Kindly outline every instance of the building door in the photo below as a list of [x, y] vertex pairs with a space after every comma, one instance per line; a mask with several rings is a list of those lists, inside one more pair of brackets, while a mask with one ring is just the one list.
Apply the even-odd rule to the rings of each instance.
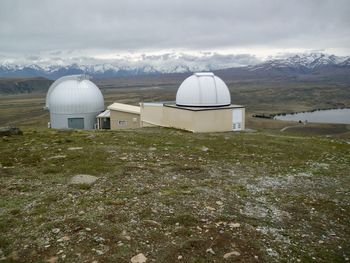
[[68, 128], [77, 129], [84, 129], [84, 118], [68, 118]]
[[102, 118], [102, 129], [110, 129], [110, 118]]
[[233, 109], [232, 114], [232, 130], [234, 131], [238, 131], [242, 130], [243, 113], [242, 109]]

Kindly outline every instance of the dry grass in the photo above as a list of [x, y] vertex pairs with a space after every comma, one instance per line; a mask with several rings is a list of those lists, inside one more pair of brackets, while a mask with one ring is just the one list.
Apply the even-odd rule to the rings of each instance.
[[[156, 262], [175, 262], [180, 254], [185, 262], [224, 262], [223, 254], [233, 251], [239, 252], [241, 256], [234, 256], [226, 261], [251, 262], [311, 261], [324, 262], [342, 262], [348, 257], [349, 223], [349, 175], [348, 171], [350, 146], [345, 140], [324, 137], [294, 136], [271, 132], [206, 134], [194, 134], [168, 129], [151, 129], [115, 132], [64, 131], [25, 129], [23, 136], [3, 138], [0, 144], [0, 211], [1, 251], [8, 262], [41, 262], [57, 256], [59, 260], [70, 262], [96, 261], [101, 262], [129, 262], [131, 257], [140, 252]], [[67, 183], [73, 175], [82, 173], [94, 175], [99, 178], [95, 184], [88, 187], [72, 186]], [[69, 147], [83, 147], [83, 150], [68, 150]], [[206, 252], [210, 247], [215, 253]], [[203, 146], [210, 148], [203, 152]]]

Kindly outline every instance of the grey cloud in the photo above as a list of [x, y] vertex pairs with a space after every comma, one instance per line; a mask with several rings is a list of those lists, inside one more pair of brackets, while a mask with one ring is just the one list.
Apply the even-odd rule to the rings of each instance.
[[36, 54], [42, 52], [59, 52], [64, 49], [66, 54], [79, 50], [98, 50], [116, 52], [129, 52], [165, 49], [194, 50], [217, 50], [231, 48], [293, 48], [310, 49], [349, 48], [350, 38], [350, 5], [348, 0], [294, 0], [289, 1], [271, 0], [219, 0], [215, 1], [195, 0], [130, 0], [126, 1], [100, 0], [1, 0], [0, 5], [0, 49], [2, 53], [27, 54]]

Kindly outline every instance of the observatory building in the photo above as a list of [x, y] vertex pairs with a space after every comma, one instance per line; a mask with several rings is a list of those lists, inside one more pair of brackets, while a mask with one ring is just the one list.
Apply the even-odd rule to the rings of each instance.
[[67, 76], [57, 79], [49, 88], [46, 98], [46, 104], [45, 108], [49, 110], [50, 114], [50, 120], [49, 127], [60, 129], [72, 128], [79, 129], [95, 129], [97, 121], [96, 117], [104, 110], [104, 99], [102, 93], [96, 85], [90, 81], [86, 75], [73, 75], [71, 76]]
[[216, 132], [237, 131], [244, 130], [245, 124], [245, 107], [231, 104], [231, 97], [227, 86], [220, 78], [209, 72], [196, 73], [184, 80], [178, 89], [175, 103], [141, 103], [141, 127], [152, 126], [156, 126], [171, 127], [196, 132]]
[[[237, 131], [244, 130], [245, 126], [245, 107], [231, 104], [231, 97], [227, 86], [220, 78], [209, 72], [204, 73], [196, 73], [184, 80], [178, 89], [175, 102], [162, 102], [140, 103], [140, 107], [117, 103], [110, 105], [107, 111], [99, 116], [99, 128], [104, 127], [102, 123], [110, 123], [110, 129], [119, 129], [143, 127], [157, 126], [177, 128], [194, 132], [218, 132]], [[106, 119], [107, 115], [110, 120]]]

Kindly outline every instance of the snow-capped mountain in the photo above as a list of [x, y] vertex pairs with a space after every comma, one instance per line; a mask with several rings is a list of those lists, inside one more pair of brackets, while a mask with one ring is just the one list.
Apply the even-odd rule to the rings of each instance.
[[80, 74], [85, 73], [97, 78], [123, 76], [146, 75], [151, 75], [175, 73], [185, 73], [203, 71], [218, 71], [228, 69], [232, 69], [245, 75], [250, 74], [276, 73], [281, 74], [312, 74], [316, 72], [328, 70], [329, 72], [335, 69], [345, 70], [350, 70], [350, 57], [342, 57], [320, 53], [299, 54], [288, 56], [270, 58], [265, 61], [261, 61], [253, 55], [225, 55], [214, 53], [208, 53], [195, 56], [194, 55], [169, 53], [160, 55], [143, 55], [137, 58], [123, 58], [104, 60], [100, 60], [85, 58], [81, 58], [65, 61], [61, 59], [57, 59], [53, 61], [49, 60], [36, 59], [35, 61], [22, 61], [21, 63], [14, 61], [5, 61], [0, 64], [0, 77], [34, 77], [38, 76], [53, 79], [70, 74]]
[[264, 70], [279, 69], [287, 68], [299, 70], [309, 72], [323, 67], [328, 66], [342, 67], [350, 65], [350, 57], [342, 57], [320, 53], [311, 53], [309, 54], [304, 54], [294, 55], [289, 57], [283, 58], [279, 58], [267, 60], [267, 61], [254, 66], [248, 66], [252, 71], [262, 69]]

